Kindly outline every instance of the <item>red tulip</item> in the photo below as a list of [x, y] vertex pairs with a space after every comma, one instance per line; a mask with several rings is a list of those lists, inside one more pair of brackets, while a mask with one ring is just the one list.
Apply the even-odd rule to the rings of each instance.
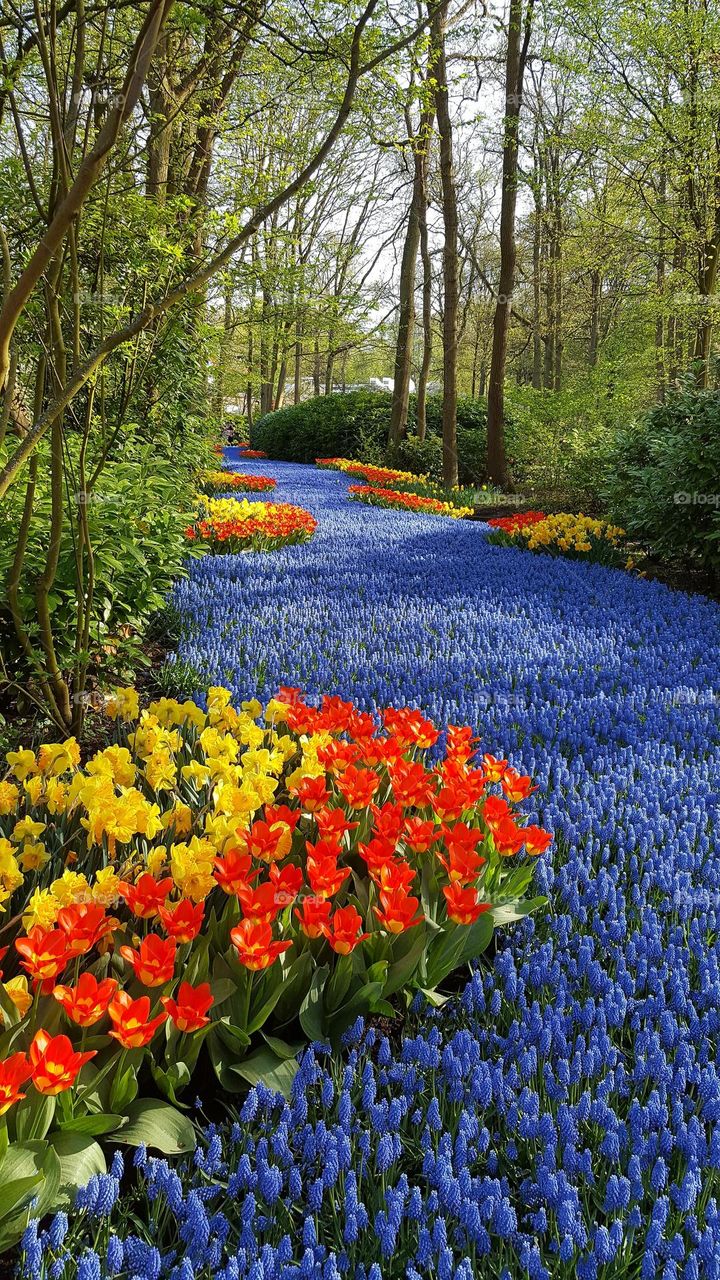
[[370, 936], [368, 932], [362, 932], [362, 919], [353, 905], [342, 908], [338, 908], [323, 930], [324, 934], [333, 950], [340, 955], [346, 955], [353, 951], [355, 947]]
[[108, 1011], [113, 1027], [108, 1034], [119, 1042], [123, 1048], [130, 1049], [147, 1046], [151, 1041], [158, 1026], [165, 1021], [167, 1015], [164, 1011], [153, 1019], [149, 1019], [150, 1009], [150, 999], [147, 995], [133, 1000], [125, 990], [119, 990], [116, 996], [109, 1006]]
[[231, 940], [236, 949], [240, 962], [251, 971], [258, 971], [267, 968], [282, 954], [292, 946], [292, 942], [273, 941], [271, 925], [245, 918], [230, 933]]
[[148, 872], [144, 872], [139, 878], [136, 884], [132, 884], [126, 881], [121, 881], [119, 887], [120, 894], [134, 915], [140, 918], [151, 918], [157, 915], [173, 887], [173, 880], [169, 877], [158, 881]]
[[86, 1027], [98, 1022], [107, 1011], [109, 1004], [119, 985], [115, 979], [107, 978], [99, 982], [93, 974], [87, 972], [80, 975], [75, 987], [57, 985], [52, 992], [54, 998], [60, 1003], [68, 1017], [79, 1026]]
[[20, 1087], [30, 1078], [33, 1069], [25, 1054], [18, 1051], [0, 1063], [0, 1115], [4, 1114], [17, 1102], [25, 1097], [24, 1093], [20, 1092]]
[[159, 918], [166, 933], [178, 943], [182, 944], [189, 943], [197, 937], [202, 927], [204, 916], [204, 903], [200, 902], [196, 904], [187, 899], [181, 899], [178, 903], [167, 905], [161, 905], [158, 910]]

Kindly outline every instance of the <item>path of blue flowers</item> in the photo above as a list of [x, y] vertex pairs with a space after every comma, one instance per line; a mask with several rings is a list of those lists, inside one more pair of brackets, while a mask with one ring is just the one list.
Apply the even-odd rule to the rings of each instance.
[[[472, 723], [488, 751], [507, 756], [538, 779], [537, 817], [557, 833], [555, 854], [537, 869], [553, 913], [512, 933], [489, 974], [468, 986], [460, 1015], [428, 1017], [428, 1040], [406, 1042], [382, 1087], [402, 1099], [410, 1063], [415, 1079], [430, 1070], [441, 1108], [416, 1114], [431, 1219], [409, 1272], [391, 1262], [412, 1216], [398, 1163], [383, 1171], [384, 1185], [401, 1187], [387, 1226], [374, 1224], [383, 1275], [642, 1277], [720, 1277], [720, 1218], [714, 1199], [720, 1159], [720, 1082], [717, 1041], [720, 1012], [720, 859], [716, 841], [720, 777], [718, 606], [615, 571], [487, 545], [482, 525], [380, 511], [348, 502], [346, 476], [297, 465], [241, 461], [229, 450], [228, 465], [277, 477], [277, 498], [306, 505], [320, 522], [313, 542], [269, 555], [203, 558], [177, 588], [176, 601], [191, 631], [180, 650], [213, 683], [227, 683], [239, 698], [270, 695], [281, 683], [352, 698], [362, 706], [415, 704], [440, 722]], [[376, 1125], [370, 1098], [364, 1098], [361, 1127]], [[310, 1256], [324, 1266], [323, 1241], [309, 1240]], [[352, 1250], [338, 1274], [355, 1274]]]

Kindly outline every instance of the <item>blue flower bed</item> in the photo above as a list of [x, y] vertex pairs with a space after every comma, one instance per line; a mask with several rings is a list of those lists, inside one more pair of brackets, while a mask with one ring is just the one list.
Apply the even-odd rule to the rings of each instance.
[[691, 1280], [720, 1277], [718, 1024], [720, 1020], [720, 858], [716, 844], [720, 755], [719, 608], [612, 570], [487, 545], [482, 525], [365, 508], [347, 501], [347, 477], [302, 466], [244, 462], [278, 478], [277, 498], [307, 506], [321, 522], [313, 542], [265, 556], [208, 557], [195, 563], [175, 594], [190, 631], [178, 654], [242, 698], [273, 692], [280, 683], [349, 697], [361, 705], [414, 704], [439, 721], [476, 725], [485, 749], [503, 755], [539, 780], [538, 819], [556, 833], [555, 853], [538, 864], [538, 889], [551, 897], [551, 913], [508, 931], [493, 962], [445, 1009], [415, 1012], [398, 1046], [357, 1030], [342, 1062], [332, 1063], [318, 1048], [306, 1054], [289, 1104], [259, 1088], [249, 1096], [239, 1126], [209, 1131], [197, 1160], [175, 1170], [150, 1159], [140, 1171], [136, 1200], [117, 1200], [117, 1180], [97, 1189], [98, 1201], [53, 1224], [53, 1239], [27, 1234], [24, 1276], [220, 1277], [224, 1280], [452, 1278]]

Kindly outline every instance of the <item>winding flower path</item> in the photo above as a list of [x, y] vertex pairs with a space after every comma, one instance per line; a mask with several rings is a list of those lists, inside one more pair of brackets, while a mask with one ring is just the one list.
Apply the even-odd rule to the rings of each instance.
[[[490, 1095], [482, 1104], [499, 1178], [522, 1169], [522, 1204], [515, 1205], [525, 1250], [558, 1255], [558, 1275], [641, 1275], [634, 1260], [650, 1257], [648, 1275], [719, 1275], [720, 1225], [711, 1195], [720, 1165], [718, 1039], [720, 1020], [720, 852], [717, 845], [720, 775], [719, 607], [620, 572], [488, 545], [481, 524], [378, 510], [347, 501], [347, 476], [298, 465], [242, 461], [229, 450], [228, 465], [277, 477], [276, 499], [306, 505], [320, 522], [312, 542], [266, 555], [203, 558], [175, 591], [188, 630], [179, 654], [195, 663], [209, 683], [226, 683], [238, 697], [269, 696], [281, 684], [299, 685], [310, 695], [339, 694], [365, 705], [416, 705], [440, 723], [470, 723], [484, 746], [537, 778], [537, 819], [557, 833], [554, 854], [538, 863], [537, 884], [551, 899], [551, 912], [510, 932], [493, 968], [468, 999], [483, 1057], [494, 1064]], [[618, 1224], [598, 1238], [597, 1219]]]

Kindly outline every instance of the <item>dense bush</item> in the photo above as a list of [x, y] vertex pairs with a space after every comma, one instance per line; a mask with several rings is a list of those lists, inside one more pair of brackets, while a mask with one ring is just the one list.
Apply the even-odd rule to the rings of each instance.
[[609, 462], [605, 491], [611, 514], [652, 553], [664, 559], [687, 562], [716, 575], [720, 574], [720, 393], [687, 386], [651, 411], [642, 423], [619, 434]]
[[[391, 408], [391, 395], [387, 392], [358, 391], [313, 398], [291, 407], [265, 415], [253, 426], [250, 443], [268, 452], [269, 457], [285, 461], [308, 462], [318, 457], [338, 456], [378, 464], [384, 463], [438, 479], [442, 476], [442, 396], [431, 396], [427, 403], [427, 439], [421, 443], [416, 436], [416, 397], [410, 397], [409, 436], [392, 450], [387, 447]], [[462, 397], [458, 402], [457, 423], [460, 484], [483, 484], [486, 478], [486, 443], [487, 409], [485, 401]]]
[[[253, 426], [251, 432], [251, 447], [263, 449], [271, 458], [287, 461], [314, 462], [316, 457], [330, 456], [359, 457], [361, 453], [366, 461], [380, 461], [387, 437], [391, 402], [391, 394], [382, 392], [358, 391], [309, 399], [298, 404], [263, 416]], [[380, 458], [370, 457], [373, 445], [381, 451]]]

